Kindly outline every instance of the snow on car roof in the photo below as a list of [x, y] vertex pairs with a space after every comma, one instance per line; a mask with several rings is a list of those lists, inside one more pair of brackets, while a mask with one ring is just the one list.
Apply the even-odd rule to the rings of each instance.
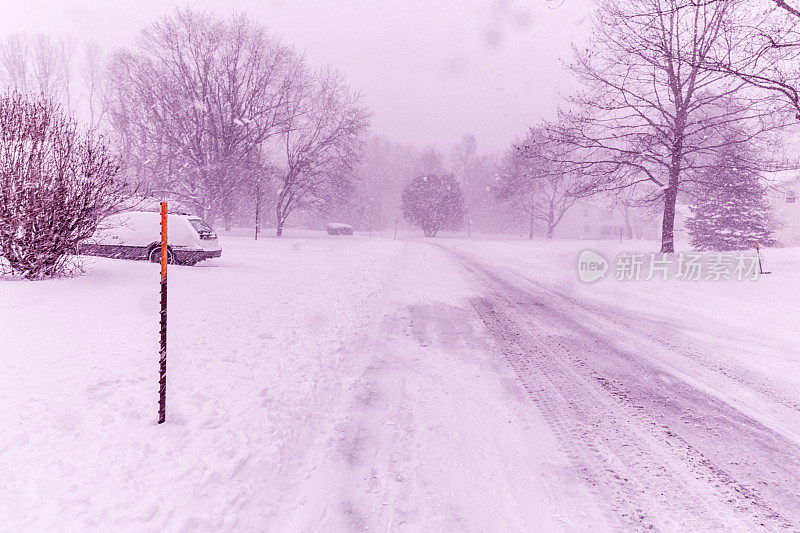
[[[160, 208], [156, 209], [142, 209], [121, 211], [118, 215], [123, 215], [133, 213], [146, 213], [150, 214], [154, 213], [156, 214], [160, 214]], [[193, 215], [188, 212], [180, 210], [173, 210], [169, 209], [167, 214], [172, 215], [185, 216], [191, 218], [198, 218], [197, 216]]]

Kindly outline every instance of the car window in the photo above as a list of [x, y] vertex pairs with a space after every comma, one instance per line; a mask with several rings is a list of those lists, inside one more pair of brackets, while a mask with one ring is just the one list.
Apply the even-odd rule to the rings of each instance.
[[196, 231], [201, 234], [206, 233], [213, 233], [213, 229], [201, 219], [189, 219], [189, 221]]

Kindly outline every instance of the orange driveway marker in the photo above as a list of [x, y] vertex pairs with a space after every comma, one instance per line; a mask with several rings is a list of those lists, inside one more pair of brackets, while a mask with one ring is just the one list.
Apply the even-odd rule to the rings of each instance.
[[160, 315], [160, 348], [159, 371], [159, 399], [158, 424], [164, 423], [165, 419], [166, 379], [166, 360], [167, 338], [167, 268], [168, 258], [167, 235], [167, 228], [168, 214], [166, 202], [161, 202], [161, 269], [160, 292], [160, 302], [161, 306]]

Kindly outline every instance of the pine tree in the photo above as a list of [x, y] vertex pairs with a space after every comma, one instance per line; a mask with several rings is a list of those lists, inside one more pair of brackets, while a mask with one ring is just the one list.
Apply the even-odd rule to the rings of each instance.
[[691, 244], [695, 249], [727, 251], [753, 248], [756, 242], [765, 246], [774, 245], [770, 223], [770, 209], [764, 198], [765, 190], [758, 175], [748, 163], [755, 160], [749, 150], [741, 145], [733, 144], [723, 149], [712, 166], [703, 173], [699, 189], [696, 193], [694, 205], [690, 206], [691, 216], [687, 221], [686, 225], [691, 237]]

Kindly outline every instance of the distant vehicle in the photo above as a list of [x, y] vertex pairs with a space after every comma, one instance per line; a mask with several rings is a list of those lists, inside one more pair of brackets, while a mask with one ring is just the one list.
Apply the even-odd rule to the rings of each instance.
[[337, 223], [329, 223], [327, 226], [327, 233], [330, 235], [353, 235], [353, 227], [349, 225], [345, 224]]
[[[161, 216], [159, 212], [129, 211], [106, 218], [91, 239], [82, 244], [79, 251], [83, 254], [126, 259], [148, 260], [152, 262], [161, 262], [160, 227]], [[221, 256], [221, 248], [218, 241], [218, 237], [211, 227], [200, 218], [182, 213], [169, 213], [168, 218], [168, 263], [193, 265], [202, 260]]]

